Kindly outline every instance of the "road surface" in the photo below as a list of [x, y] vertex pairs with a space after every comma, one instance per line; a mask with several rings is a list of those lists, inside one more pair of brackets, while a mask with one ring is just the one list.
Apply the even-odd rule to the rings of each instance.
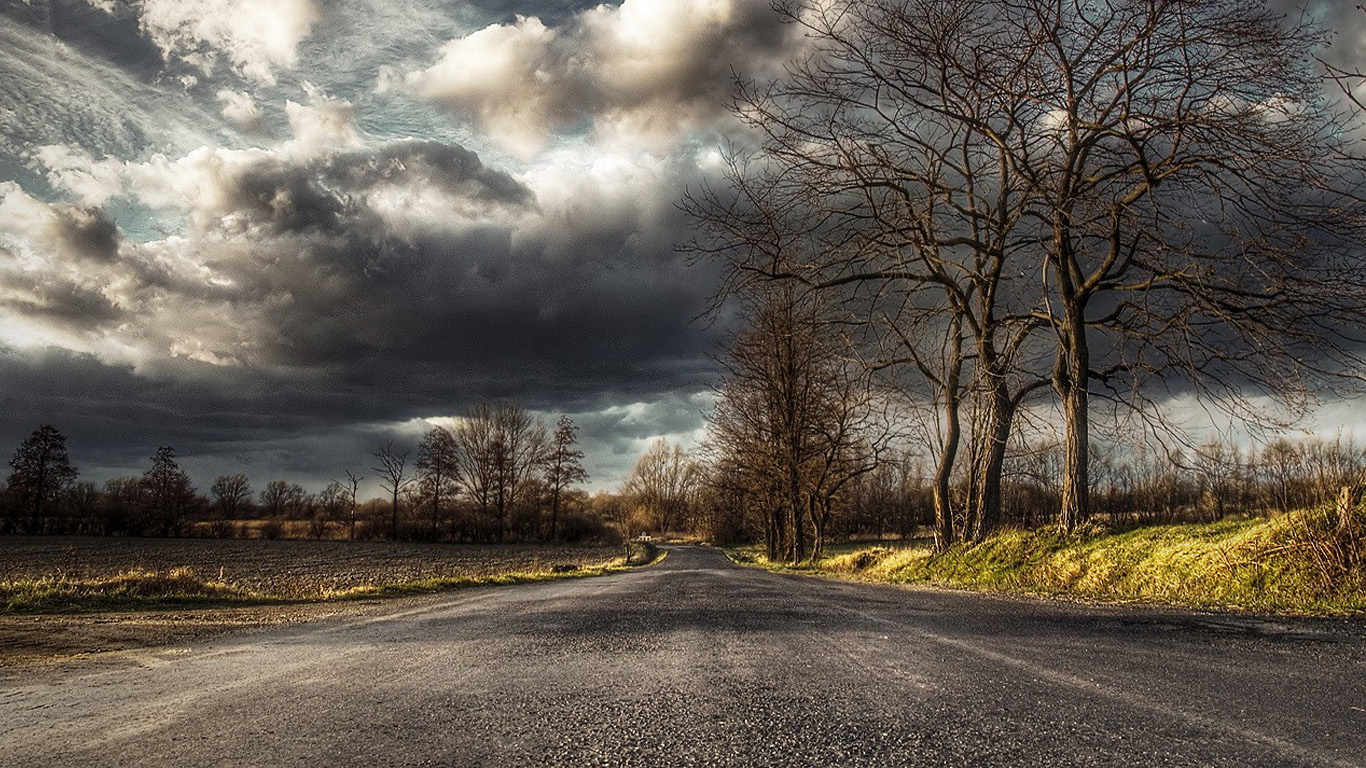
[[1366, 626], [1359, 622], [1233, 618], [1148, 609], [1106, 608], [834, 582], [738, 568], [714, 550], [677, 548], [655, 567], [599, 578], [457, 592], [396, 603], [375, 614], [282, 628], [144, 655], [136, 664], [84, 664], [0, 670], [0, 766], [591, 766], [711, 765], [1204, 766], [1366, 765]]

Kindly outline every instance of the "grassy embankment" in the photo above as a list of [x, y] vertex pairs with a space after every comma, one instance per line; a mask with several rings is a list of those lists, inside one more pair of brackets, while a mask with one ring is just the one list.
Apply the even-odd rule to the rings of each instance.
[[1233, 519], [1213, 523], [1151, 526], [1113, 532], [1096, 526], [1070, 536], [1054, 530], [1006, 530], [976, 545], [957, 545], [936, 556], [926, 541], [903, 546], [842, 545], [815, 564], [792, 567], [769, 563], [753, 548], [734, 551], [734, 557], [777, 570], [821, 574], [860, 580], [1111, 601], [1137, 601], [1197, 607], [1312, 614], [1366, 614], [1366, 515], [1359, 511], [1343, 522], [1335, 511], [1320, 509], [1271, 518]]
[[570, 568], [546, 568], [373, 583], [334, 589], [324, 587], [253, 589], [224, 580], [204, 577], [191, 568], [179, 567], [162, 570], [132, 569], [113, 575], [94, 577], [73, 577], [61, 574], [0, 581], [0, 614], [133, 610], [311, 603], [409, 596], [480, 586], [520, 584], [558, 579], [598, 576], [652, 563], [660, 554], [653, 546], [641, 549], [633, 545], [627, 555], [607, 561]]

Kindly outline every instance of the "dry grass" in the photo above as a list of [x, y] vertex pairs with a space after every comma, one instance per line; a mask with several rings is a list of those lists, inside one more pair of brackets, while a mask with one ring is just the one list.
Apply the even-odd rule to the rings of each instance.
[[878, 546], [847, 549], [800, 569], [865, 580], [1124, 601], [1135, 600], [1203, 607], [1218, 607], [1280, 612], [1336, 614], [1366, 612], [1366, 558], [1363, 513], [1342, 520], [1333, 510], [1311, 510], [1269, 519], [1229, 520], [1208, 524], [1163, 525], [1116, 532], [1092, 529], [1068, 536], [1053, 530], [1005, 530], [974, 546], [958, 545], [936, 556], [924, 545], [898, 549]]

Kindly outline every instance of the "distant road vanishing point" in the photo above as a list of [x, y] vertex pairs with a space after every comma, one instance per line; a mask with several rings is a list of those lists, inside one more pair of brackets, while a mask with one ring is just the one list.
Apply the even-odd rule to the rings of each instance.
[[833, 582], [739, 568], [713, 550], [677, 546], [655, 567], [606, 577], [472, 590], [398, 601], [362, 618], [340, 618], [222, 638], [132, 665], [79, 664], [0, 670], [0, 766], [588, 766], [990, 766], [1209, 766], [1366, 765], [1366, 625], [1358, 621], [1256, 619], [1137, 608], [1110, 608]]

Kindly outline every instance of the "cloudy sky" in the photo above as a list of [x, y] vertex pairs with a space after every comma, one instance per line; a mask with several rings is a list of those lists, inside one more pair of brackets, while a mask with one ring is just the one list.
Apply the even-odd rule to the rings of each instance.
[[[674, 253], [689, 226], [675, 206], [685, 189], [717, 174], [722, 145], [744, 139], [724, 110], [733, 72], [772, 74], [799, 49], [801, 38], [776, 21], [767, 0], [628, 0], [622, 4], [525, 0], [0, 0], [0, 450], [7, 451], [42, 422], [61, 427], [87, 480], [142, 471], [158, 445], [173, 445], [202, 488], [220, 472], [245, 470], [258, 487], [277, 477], [317, 486], [349, 469], [363, 472], [386, 439], [410, 446], [428, 424], [486, 398], [513, 398], [550, 420], [565, 412], [579, 423], [595, 487], [612, 488], [653, 437], [692, 442], [701, 430], [722, 329], [697, 320], [714, 288], [714, 276]], [[1344, 31], [1331, 55], [1344, 62], [1363, 61], [1362, 15], [1344, 0], [1326, 0], [1310, 9]]]
[[779, 65], [794, 41], [763, 0], [632, 0], [620, 5], [470, 0], [0, 0], [0, 450], [49, 421], [63, 430], [87, 479], [142, 471], [158, 445], [173, 445], [202, 488], [219, 472], [244, 470], [258, 486], [277, 476], [316, 486], [346, 469], [363, 470], [385, 439], [412, 445], [429, 420], [454, 415], [482, 398], [512, 398], [551, 420], [565, 412], [578, 422], [596, 487], [613, 487], [651, 438], [692, 441], [701, 429], [721, 329], [696, 319], [714, 288], [713, 275], [674, 253], [688, 226], [675, 205], [686, 187], [716, 173], [720, 147], [735, 131], [724, 111], [733, 69], [759, 72]]

